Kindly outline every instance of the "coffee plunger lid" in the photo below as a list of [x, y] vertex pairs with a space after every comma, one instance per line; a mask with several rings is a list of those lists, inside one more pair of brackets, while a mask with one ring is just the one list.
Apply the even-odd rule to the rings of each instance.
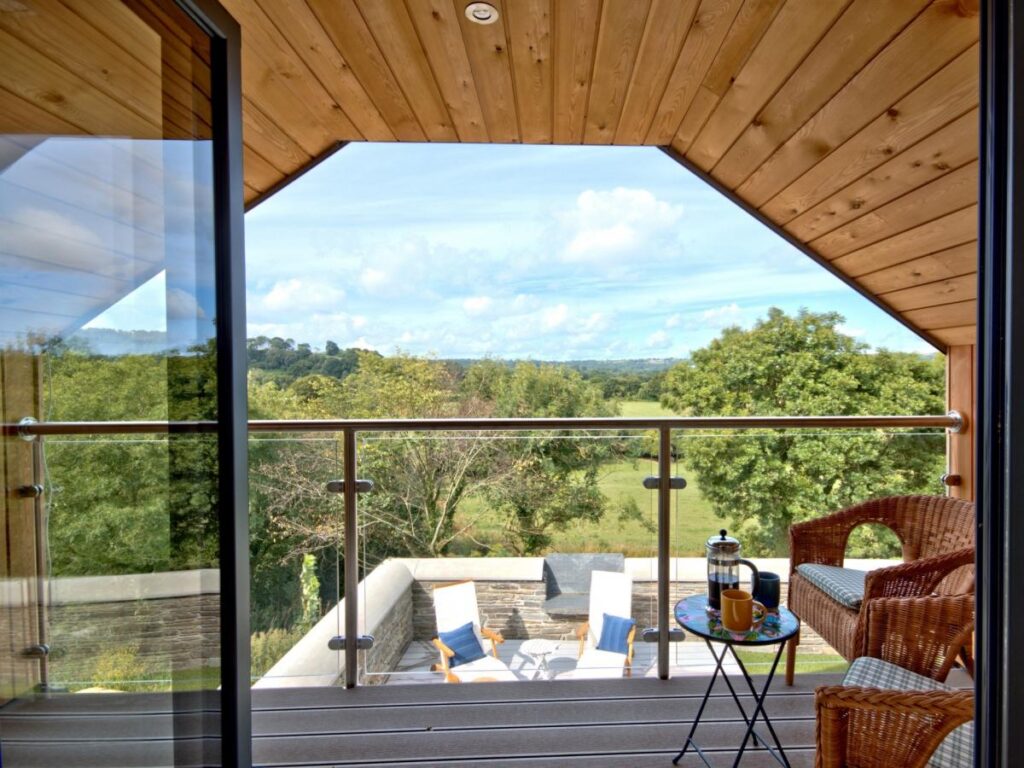
[[738, 553], [740, 549], [740, 542], [735, 538], [727, 535], [726, 529], [721, 529], [718, 534], [710, 537], [706, 543], [706, 548], [710, 551], [725, 553]]

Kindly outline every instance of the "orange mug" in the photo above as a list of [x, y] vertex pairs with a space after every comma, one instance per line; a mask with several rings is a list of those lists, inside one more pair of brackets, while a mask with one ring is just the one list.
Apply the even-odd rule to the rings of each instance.
[[737, 589], [721, 591], [721, 619], [724, 627], [728, 630], [734, 632], [747, 632], [754, 626], [754, 605], [760, 609], [760, 619], [767, 613], [763, 604], [753, 599], [751, 593]]

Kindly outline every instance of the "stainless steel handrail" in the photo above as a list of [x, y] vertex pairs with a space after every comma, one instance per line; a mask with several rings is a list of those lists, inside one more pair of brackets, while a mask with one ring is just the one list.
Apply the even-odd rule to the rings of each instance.
[[[659, 431], [658, 524], [658, 632], [658, 677], [666, 680], [669, 675], [669, 531], [672, 483], [671, 470], [673, 430], [695, 430], [910, 428], [944, 428], [957, 433], [965, 424], [959, 412], [952, 411], [945, 415], [693, 417], [507, 418], [304, 420], [258, 420], [247, 423], [250, 433], [311, 432], [341, 433], [343, 444], [343, 473], [346, 480], [356, 478], [356, 435], [361, 432], [446, 432], [612, 430], [655, 430]], [[129, 422], [38, 422], [27, 420], [19, 424], [4, 424], [4, 434], [28, 440], [49, 436], [135, 434], [208, 434], [217, 432], [218, 424], [212, 421], [180, 422], [139, 421]], [[355, 481], [344, 483], [344, 542], [345, 608], [344, 617], [345, 687], [354, 687], [358, 681], [358, 562], [357, 489]]]
[[[716, 417], [628, 417], [385, 419], [266, 420], [248, 421], [249, 432], [342, 432], [349, 429], [359, 432], [585, 430], [722, 429], [822, 429], [883, 428], [944, 428], [956, 431], [963, 426], [963, 418], [957, 411], [942, 415], [780, 416]], [[39, 436], [123, 434], [196, 434], [216, 432], [218, 426], [216, 421], [173, 422], [159, 421], [79, 421], [75, 422], [38, 422], [3, 425], [3, 435], [29, 438]]]

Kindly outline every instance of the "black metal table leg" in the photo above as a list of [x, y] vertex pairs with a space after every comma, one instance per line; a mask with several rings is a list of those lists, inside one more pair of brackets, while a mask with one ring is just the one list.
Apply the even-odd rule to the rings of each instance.
[[[700, 749], [693, 740], [693, 736], [699, 723], [714, 686], [717, 677], [720, 671], [725, 676], [724, 670], [722, 670], [722, 663], [726, 654], [726, 649], [719, 657], [712, 649], [711, 652], [716, 661], [715, 669], [712, 675], [700, 706], [692, 724], [691, 729], [683, 746], [679, 753], [673, 759], [673, 764], [677, 765], [679, 761], [686, 753], [691, 744], [706, 765], [710, 765]], [[710, 650], [712, 644], [708, 643]]]
[[780, 643], [779, 648], [764, 686], [762, 692], [758, 695], [752, 681], [743, 664], [733, 648], [732, 652], [755, 699], [756, 705], [753, 715], [748, 724], [747, 731], [733, 764], [733, 768], [738, 768], [748, 742], [753, 734], [756, 742], [757, 738], [754, 729], [759, 715], [763, 718], [771, 734], [778, 752], [765, 743], [766, 748], [773, 758], [786, 768], [791, 768], [790, 764], [779, 739], [764, 709], [764, 702], [783, 652], [786, 643]]
[[[745, 710], [726, 672], [723, 663], [722, 672], [722, 676], [743, 719], [744, 724], [750, 726], [750, 721], [746, 714]], [[734, 650], [731, 645], [725, 644], [722, 651], [723, 662], [726, 655], [731, 651], [734, 657], [739, 662]], [[761, 744], [767, 748], [767, 745], [759, 735], [755, 729], [752, 733], [754, 739], [755, 745]], [[717, 659], [713, 645], [710, 641], [705, 638], [705, 643], [713, 657]], [[755, 699], [756, 701], [756, 694], [754, 694]], [[740, 667], [743, 670], [742, 664]]]
[[[720, 673], [746, 727], [743, 739], [735, 756], [733, 768], [738, 768], [749, 743], [751, 750], [763, 748], [784, 768], [791, 768], [788, 757], [766, 711], [765, 702], [787, 642], [800, 631], [800, 619], [785, 606], [779, 606], [764, 616], [763, 620], [744, 633], [729, 633], [722, 625], [719, 611], [710, 609], [707, 595], [691, 595], [681, 599], [676, 605], [674, 611], [677, 623], [686, 631], [703, 639], [715, 662], [714, 670], [683, 746], [673, 760], [675, 766], [692, 747], [705, 765], [711, 768], [711, 763], [694, 738]], [[761, 648], [774, 645], [777, 649], [763, 688], [759, 693], [746, 667], [736, 651], [736, 645]], [[734, 686], [723, 664], [729, 652], [735, 660], [748, 688]], [[740, 691], [753, 697], [755, 706], [750, 718], [739, 695]], [[768, 728], [768, 735], [758, 728], [759, 717]], [[720, 655], [715, 652], [715, 643], [725, 645]]]

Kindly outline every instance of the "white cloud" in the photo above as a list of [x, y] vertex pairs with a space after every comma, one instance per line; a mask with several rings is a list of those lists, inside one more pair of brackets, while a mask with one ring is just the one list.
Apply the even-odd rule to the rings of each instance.
[[601, 261], [613, 256], [646, 248], [657, 235], [672, 233], [683, 212], [682, 206], [659, 200], [649, 190], [617, 187], [611, 190], [586, 190], [577, 197], [575, 207], [560, 216], [563, 225], [569, 229], [571, 236], [563, 254], [565, 260], [571, 262], [586, 262]]
[[493, 299], [488, 296], [473, 296], [463, 300], [462, 304], [463, 308], [467, 315], [472, 316], [479, 316], [487, 313], [491, 308], [493, 304]]
[[333, 310], [345, 300], [345, 292], [322, 282], [295, 278], [276, 282], [269, 292], [262, 298], [263, 308], [277, 312]]
[[380, 293], [392, 283], [391, 277], [388, 272], [380, 269], [370, 267], [366, 267], [361, 272], [359, 278], [359, 283], [367, 293]]
[[866, 335], [866, 330], [859, 327], [854, 327], [844, 323], [841, 323], [836, 326], [836, 330], [840, 333], [854, 337], [861, 337]]
[[668, 333], [663, 330], [657, 330], [649, 335], [646, 340], [646, 347], [652, 349], [665, 349], [672, 343]]
[[673, 328], [679, 326], [682, 321], [682, 317], [678, 312], [668, 317], [665, 322], [665, 328]]
[[701, 314], [701, 318], [706, 326], [713, 328], [723, 328], [738, 324], [742, 318], [743, 312], [736, 302], [706, 310]]
[[360, 336], [349, 344], [347, 345], [348, 347], [374, 351], [380, 351], [380, 347], [367, 340], [364, 336]]
[[567, 305], [563, 303], [544, 310], [542, 316], [544, 329], [548, 331], [556, 330], [564, 325], [569, 316], [569, 310]]
[[166, 309], [168, 317], [174, 319], [184, 319], [205, 318], [206, 314], [198, 304], [195, 297], [191, 294], [179, 288], [172, 288], [166, 291]]

